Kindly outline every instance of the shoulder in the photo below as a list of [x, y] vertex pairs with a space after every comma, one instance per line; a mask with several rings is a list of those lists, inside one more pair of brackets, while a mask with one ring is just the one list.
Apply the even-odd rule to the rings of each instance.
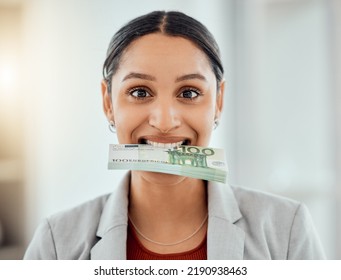
[[232, 190], [239, 206], [242, 217], [236, 224], [244, 230], [246, 234], [245, 246], [245, 253], [247, 258], [256, 259], [319, 259], [325, 257], [308, 209], [304, 204], [298, 201], [278, 195], [268, 193], [243, 187], [232, 186]]
[[74, 225], [74, 222], [77, 222], [78, 226], [84, 223], [88, 224], [89, 222], [93, 223], [98, 220], [108, 199], [110, 196], [110, 194], [106, 194], [91, 200], [78, 205], [78, 206], [59, 212], [51, 216], [47, 219], [50, 225], [54, 227], [58, 227], [62, 226], [64, 227], [69, 225], [70, 226]]
[[67, 210], [62, 211], [49, 217], [42, 222], [37, 229], [25, 255], [25, 259], [88, 259], [91, 249], [97, 241], [96, 233], [103, 209], [110, 195], [106, 194]]
[[268, 235], [275, 234], [278, 236], [289, 236], [291, 228], [298, 213], [303, 212], [303, 216], [308, 215], [306, 208], [302, 203], [292, 199], [278, 195], [242, 187], [233, 186], [232, 190], [239, 207], [242, 217], [240, 223], [246, 225], [253, 235], [258, 229], [267, 230]]
[[267, 213], [267, 215], [275, 214], [280, 215], [285, 213], [286, 216], [290, 215], [294, 215], [299, 208], [302, 207], [302, 203], [293, 199], [278, 195], [270, 193], [252, 189], [239, 186], [231, 186], [232, 190], [237, 201], [242, 214], [253, 214], [258, 215]]

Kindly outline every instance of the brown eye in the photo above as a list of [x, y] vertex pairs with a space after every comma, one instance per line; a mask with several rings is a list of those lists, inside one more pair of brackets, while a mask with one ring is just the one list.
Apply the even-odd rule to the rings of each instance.
[[146, 89], [140, 88], [136, 88], [131, 90], [130, 89], [129, 94], [135, 98], [139, 99], [143, 99], [151, 96], [151, 95]]
[[193, 89], [187, 89], [183, 90], [180, 94], [179, 97], [187, 99], [193, 99], [197, 98], [200, 94], [197, 90]]

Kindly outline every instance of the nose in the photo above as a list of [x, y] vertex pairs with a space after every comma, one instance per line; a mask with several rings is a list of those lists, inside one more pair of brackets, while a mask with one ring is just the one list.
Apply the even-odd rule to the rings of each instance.
[[154, 103], [152, 106], [149, 119], [149, 125], [157, 129], [162, 133], [167, 133], [177, 128], [181, 125], [180, 114], [179, 110], [176, 107], [172, 102], [164, 100]]

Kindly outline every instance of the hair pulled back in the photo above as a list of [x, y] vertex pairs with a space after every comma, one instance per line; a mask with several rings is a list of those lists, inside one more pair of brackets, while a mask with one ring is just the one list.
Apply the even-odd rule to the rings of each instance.
[[207, 56], [217, 81], [218, 86], [223, 78], [224, 71], [220, 56], [219, 47], [210, 31], [201, 23], [193, 18], [183, 13], [175, 11], [171, 11], [167, 12], [163, 11], [155, 11], [145, 15], [135, 18], [119, 29], [117, 33], [112, 38], [109, 45], [106, 58], [103, 67], [103, 76], [108, 85], [108, 92], [111, 93], [111, 83], [112, 77], [116, 72], [118, 70], [121, 57], [128, 46], [135, 40], [145, 35], [155, 33], [160, 33], [171, 36], [179, 36], [191, 41], [204, 52]]

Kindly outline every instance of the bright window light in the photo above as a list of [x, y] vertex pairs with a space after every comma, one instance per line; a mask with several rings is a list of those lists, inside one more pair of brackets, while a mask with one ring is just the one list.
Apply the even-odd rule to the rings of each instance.
[[2, 65], [0, 63], [0, 93], [6, 93], [13, 90], [15, 88], [16, 78], [16, 74], [13, 65], [8, 64]]
[[0, 86], [1, 90], [9, 90], [14, 87], [15, 75], [14, 67], [13, 66], [8, 64], [9, 65], [0, 65]]

